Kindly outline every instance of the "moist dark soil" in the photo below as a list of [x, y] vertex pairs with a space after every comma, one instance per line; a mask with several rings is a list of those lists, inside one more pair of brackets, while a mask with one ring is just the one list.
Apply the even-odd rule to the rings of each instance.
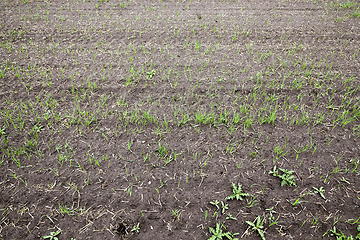
[[[264, 237], [268, 239], [332, 239], [329, 229], [356, 237], [360, 214], [360, 185], [358, 168], [360, 147], [360, 111], [359, 2], [299, 1], [123, 1], [104, 0], [64, 1], [1, 0], [0, 5], [0, 114], [1, 145], [0, 160], [0, 239], [41, 239], [55, 232], [60, 239], [209, 239], [219, 222], [223, 233], [230, 232], [234, 238], [262, 239], [246, 221], [262, 220]], [[241, 200], [226, 198], [233, 194], [232, 183], [242, 186], [242, 192], [250, 194]], [[282, 175], [281, 169], [290, 171], [294, 185], [271, 174], [275, 166]]]

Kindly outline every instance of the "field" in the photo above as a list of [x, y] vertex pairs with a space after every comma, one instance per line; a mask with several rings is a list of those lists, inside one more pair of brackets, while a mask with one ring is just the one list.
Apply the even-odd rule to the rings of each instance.
[[221, 1], [171, 0], [67, 0], [63, 1], [25, 0], [0, 0], [0, 239], [212, 239], [360, 239], [360, 8], [360, 1], [294, 0], [227, 0]]

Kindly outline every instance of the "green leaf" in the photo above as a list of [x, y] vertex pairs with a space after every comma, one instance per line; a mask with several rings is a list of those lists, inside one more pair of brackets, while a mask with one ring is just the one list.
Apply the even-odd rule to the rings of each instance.
[[244, 197], [252, 196], [250, 194], [243, 192], [242, 191], [242, 185], [239, 184], [238, 187], [233, 183], [232, 182], [233, 194], [226, 198], [226, 200], [232, 200], [236, 198], [238, 200], [243, 200], [243, 196]]
[[265, 240], [265, 236], [263, 232], [264, 231], [258, 231], [259, 234], [263, 240]]
[[246, 221], [246, 223], [255, 228], [256, 228], [256, 226], [253, 222], [249, 221]]

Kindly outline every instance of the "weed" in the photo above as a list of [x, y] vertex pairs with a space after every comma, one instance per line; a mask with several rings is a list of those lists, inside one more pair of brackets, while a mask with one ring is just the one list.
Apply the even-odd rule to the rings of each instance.
[[233, 217], [229, 212], [228, 215], [226, 218], [228, 220], [233, 220], [237, 221], [237, 218]]
[[150, 79], [151, 79], [155, 76], [156, 72], [154, 69], [148, 72], [147, 73], [147, 78]]
[[263, 222], [265, 220], [261, 220], [261, 218], [259, 215], [255, 220], [254, 222], [248, 221], [245, 222], [249, 225], [250, 225], [252, 231], [256, 231], [260, 236], [262, 240], [265, 240], [265, 235], [263, 229], [264, 229]]
[[283, 186], [287, 184], [290, 186], [297, 186], [294, 179], [295, 176], [291, 175], [295, 172], [293, 171], [288, 171], [290, 170], [280, 168], [280, 172], [281, 170], [283, 173], [281, 176], [276, 168], [276, 166], [274, 166], [273, 170], [270, 170], [269, 173], [276, 177], [280, 178], [282, 180], [281, 182], [281, 186]]
[[286, 144], [282, 146], [278, 145], [274, 147], [274, 151], [276, 155], [274, 161], [272, 162], [276, 163], [278, 159], [280, 159], [282, 157], [286, 156], [288, 152], [286, 151], [285, 153], [285, 149], [287, 145], [288, 144]]
[[131, 231], [132, 232], [134, 232], [139, 233], [140, 231], [140, 223], [136, 223], [138, 224], [132, 228]]
[[230, 232], [223, 232], [223, 230], [221, 229], [223, 225], [222, 223], [217, 223], [216, 225], [216, 229], [209, 227], [209, 230], [212, 235], [208, 240], [221, 240], [224, 238], [222, 237], [227, 237], [229, 239], [233, 239], [233, 236], [237, 235], [237, 233], [233, 234]]
[[265, 210], [268, 211], [269, 211], [269, 227], [273, 225], [276, 225], [278, 222], [278, 220], [280, 216], [279, 215], [277, 219], [276, 220], [273, 214], [278, 213], [274, 210], [274, 206], [268, 209]]
[[[352, 240], [354, 239], [353, 236], [346, 236], [341, 230], [337, 230], [335, 226], [334, 225], [333, 229], [329, 229], [328, 231], [323, 234], [323, 237], [328, 234], [330, 234], [330, 236], [335, 236], [337, 240]], [[360, 224], [357, 228], [358, 233], [357, 234], [355, 238], [356, 239], [360, 239]]]
[[227, 204], [222, 201], [221, 202], [221, 211], [223, 215], [227, 209], [228, 211], [229, 207], [228, 209], [228, 204]]
[[220, 202], [218, 200], [216, 200], [212, 202], [209, 203], [217, 207], [218, 211], [220, 208], [218, 205]]
[[160, 156], [160, 157], [165, 158], [169, 155], [168, 154], [167, 151], [166, 146], [162, 145], [161, 144], [159, 141], [159, 146], [157, 150]]
[[171, 211], [173, 218], [179, 220], [181, 216], [182, 212], [186, 211], [185, 210], [175, 209], [171, 209]]
[[58, 235], [62, 232], [59, 230], [55, 232], [50, 232], [50, 235], [44, 236], [42, 237], [45, 239], [54, 240], [58, 240], [57, 234]]
[[322, 198], [326, 200], [326, 198], [324, 194], [325, 190], [323, 187], [318, 188], [314, 187], [313, 188], [315, 193], [319, 193]]
[[234, 199], [239, 200], [243, 200], [244, 197], [248, 197], [252, 195], [249, 194], [244, 192], [242, 192], [242, 185], [239, 184], [238, 187], [233, 183], [232, 184], [233, 194], [227, 197], [226, 200], [232, 200]]

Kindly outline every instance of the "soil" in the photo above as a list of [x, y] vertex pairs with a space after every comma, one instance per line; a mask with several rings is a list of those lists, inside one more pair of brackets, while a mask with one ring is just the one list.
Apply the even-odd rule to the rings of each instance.
[[[354, 12], [354, 8], [333, 9], [327, 1], [129, 1], [11, 1], [5, 0], [0, 2], [1, 70], [4, 74], [0, 79], [1, 112], [0, 125], [2, 130], [0, 189], [0, 239], [39, 239], [59, 230], [58, 239], [210, 239], [209, 227], [215, 228], [217, 223], [223, 223], [223, 232], [239, 233], [238, 238], [261, 239], [257, 232], [251, 231], [246, 221], [254, 221], [259, 215], [264, 221], [265, 239], [319, 239], [334, 226], [348, 236], [357, 234], [355, 221], [360, 217], [360, 182], [356, 164], [359, 160], [359, 115], [345, 126], [333, 121], [345, 111], [354, 116], [360, 100], [359, 83], [359, 18], [351, 17], [345, 20], [342, 16]], [[196, 112], [215, 113], [216, 121], [226, 110], [232, 120], [234, 111], [250, 105], [248, 113], [242, 115], [242, 121], [262, 108], [267, 97], [272, 98], [267, 115], [279, 105], [274, 122], [260, 124], [256, 114], [251, 126], [226, 122], [216, 124], [195, 122]], [[295, 186], [281, 186], [280, 179], [268, 173], [275, 167], [294, 171]], [[232, 193], [232, 183], [241, 184], [243, 191], [252, 195], [243, 200], [226, 200]], [[224, 214], [212, 204], [216, 200], [229, 204]], [[277, 160], [274, 148], [283, 146], [283, 153]], [[311, 118], [297, 125], [306, 110]], [[324, 188], [325, 200], [312, 188]], [[314, 122], [323, 112], [326, 116], [321, 123]], [[307, 149], [297, 155], [296, 150], [307, 145]], [[297, 77], [303, 85], [295, 87]], [[271, 225], [271, 216], [279, 222]], [[147, 112], [154, 120], [144, 117]], [[257, 59], [271, 52], [267, 58]], [[230, 215], [238, 220], [227, 219]]]

